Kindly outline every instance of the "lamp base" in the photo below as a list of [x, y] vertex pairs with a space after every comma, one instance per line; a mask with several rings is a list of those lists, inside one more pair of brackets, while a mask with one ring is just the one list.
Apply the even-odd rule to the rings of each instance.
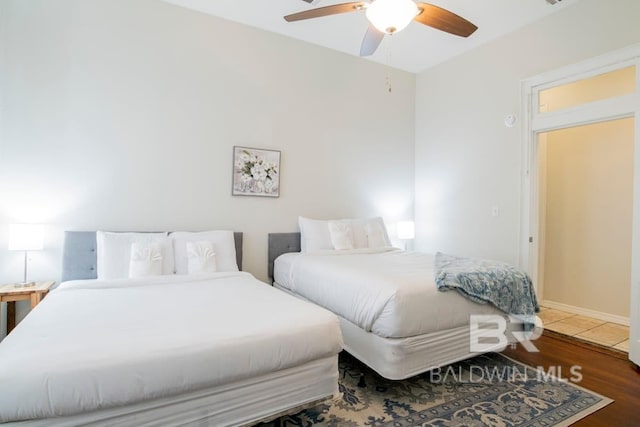
[[31, 282], [27, 282], [15, 283], [14, 286], [15, 288], [30, 287], [35, 286], [36, 284], [36, 282], [32, 281]]

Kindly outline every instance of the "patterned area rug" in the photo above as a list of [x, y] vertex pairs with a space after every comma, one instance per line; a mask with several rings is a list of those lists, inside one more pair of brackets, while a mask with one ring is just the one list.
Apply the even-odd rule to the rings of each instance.
[[294, 415], [286, 416], [272, 422], [259, 425], [265, 427], [277, 426], [279, 422], [282, 427], [300, 426], [379, 427], [436, 426], [440, 427], [513, 426], [567, 426], [609, 404], [612, 400], [565, 381], [558, 380], [496, 353], [486, 354], [402, 381], [386, 380], [344, 351], [340, 356], [340, 378], [339, 385], [340, 397]]

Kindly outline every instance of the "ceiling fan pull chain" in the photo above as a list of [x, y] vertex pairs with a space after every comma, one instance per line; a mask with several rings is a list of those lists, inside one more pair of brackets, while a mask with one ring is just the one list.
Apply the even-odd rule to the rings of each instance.
[[390, 68], [391, 46], [393, 38], [392, 34], [387, 38], [387, 42], [385, 46], [385, 84], [387, 92], [390, 93], [392, 92], [392, 89], [390, 73]]

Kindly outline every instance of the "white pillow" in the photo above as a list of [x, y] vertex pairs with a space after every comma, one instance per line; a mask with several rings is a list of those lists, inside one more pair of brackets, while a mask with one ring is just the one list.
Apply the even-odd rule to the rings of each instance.
[[[356, 249], [374, 247], [390, 247], [391, 245], [383, 219], [379, 217], [360, 219], [349, 219], [335, 220], [351, 224], [353, 240], [353, 247]], [[334, 249], [329, 228], [329, 220], [316, 220], [303, 217], [299, 217], [299, 223], [301, 234], [301, 252], [312, 252], [322, 250], [329, 250]], [[367, 224], [377, 224], [377, 226], [372, 225], [372, 230], [379, 230], [383, 234], [378, 233], [373, 237], [371, 243], [367, 231]]]
[[299, 217], [299, 225], [301, 233], [301, 252], [313, 252], [321, 250], [329, 250], [333, 249], [328, 224], [329, 221], [311, 219], [303, 217]]
[[361, 248], [368, 248], [368, 242], [366, 233], [364, 225], [367, 220], [365, 219], [353, 219], [349, 220], [351, 224], [354, 241], [354, 248], [358, 249]]
[[213, 273], [217, 271], [216, 259], [216, 255], [214, 251], [214, 244], [210, 241], [200, 241], [196, 242], [188, 241], [186, 245], [188, 261], [188, 274], [194, 274]]
[[352, 228], [350, 222], [342, 221], [329, 221], [328, 226], [330, 232], [330, 236], [332, 244], [334, 249], [339, 250], [347, 250], [354, 249], [354, 244]]
[[196, 242], [207, 241], [212, 242], [216, 258], [216, 266], [218, 272], [225, 272], [238, 271], [236, 256], [234, 236], [232, 231], [207, 231], [203, 232], [174, 232], [170, 234], [173, 244], [175, 260], [175, 268], [176, 274], [189, 274], [188, 262], [187, 242]]
[[388, 236], [386, 232], [384, 225], [377, 221], [372, 221], [365, 223], [364, 228], [367, 236], [368, 244], [368, 248], [378, 248], [391, 246]]
[[131, 255], [131, 247], [133, 243], [145, 243], [160, 242], [162, 249], [162, 274], [173, 274], [174, 269], [173, 260], [173, 252], [171, 244], [166, 232], [160, 233], [127, 233], [96, 231], [97, 251], [97, 278], [102, 280], [109, 279], [129, 278], [129, 271]]
[[154, 276], [162, 275], [162, 263], [163, 259], [162, 250], [162, 245], [158, 242], [145, 243], [133, 242], [130, 250], [131, 254], [130, 256], [129, 275], [130, 278]]

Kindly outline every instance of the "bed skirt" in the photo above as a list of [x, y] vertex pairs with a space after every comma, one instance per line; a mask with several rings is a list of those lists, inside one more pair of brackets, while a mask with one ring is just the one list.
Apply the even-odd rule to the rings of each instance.
[[[471, 338], [469, 325], [403, 338], [385, 338], [364, 330], [338, 315], [344, 343], [344, 349], [385, 378], [393, 380], [402, 380], [442, 366], [479, 355], [480, 353], [470, 351]], [[505, 314], [505, 319], [507, 323], [506, 337], [509, 343], [515, 342], [512, 332], [511, 324]], [[497, 342], [493, 347], [487, 345], [484, 352], [501, 351], [504, 346]], [[275, 282], [275, 287], [298, 298], [305, 299]]]
[[337, 385], [338, 377], [338, 356], [336, 355], [290, 368], [234, 383], [171, 397], [148, 401], [131, 405], [70, 416], [22, 421], [4, 424], [2, 426], [36, 426], [40, 427], [89, 425], [94, 426], [198, 426], [245, 426], [286, 414], [294, 407], [301, 410], [322, 400], [328, 399], [338, 395]]

